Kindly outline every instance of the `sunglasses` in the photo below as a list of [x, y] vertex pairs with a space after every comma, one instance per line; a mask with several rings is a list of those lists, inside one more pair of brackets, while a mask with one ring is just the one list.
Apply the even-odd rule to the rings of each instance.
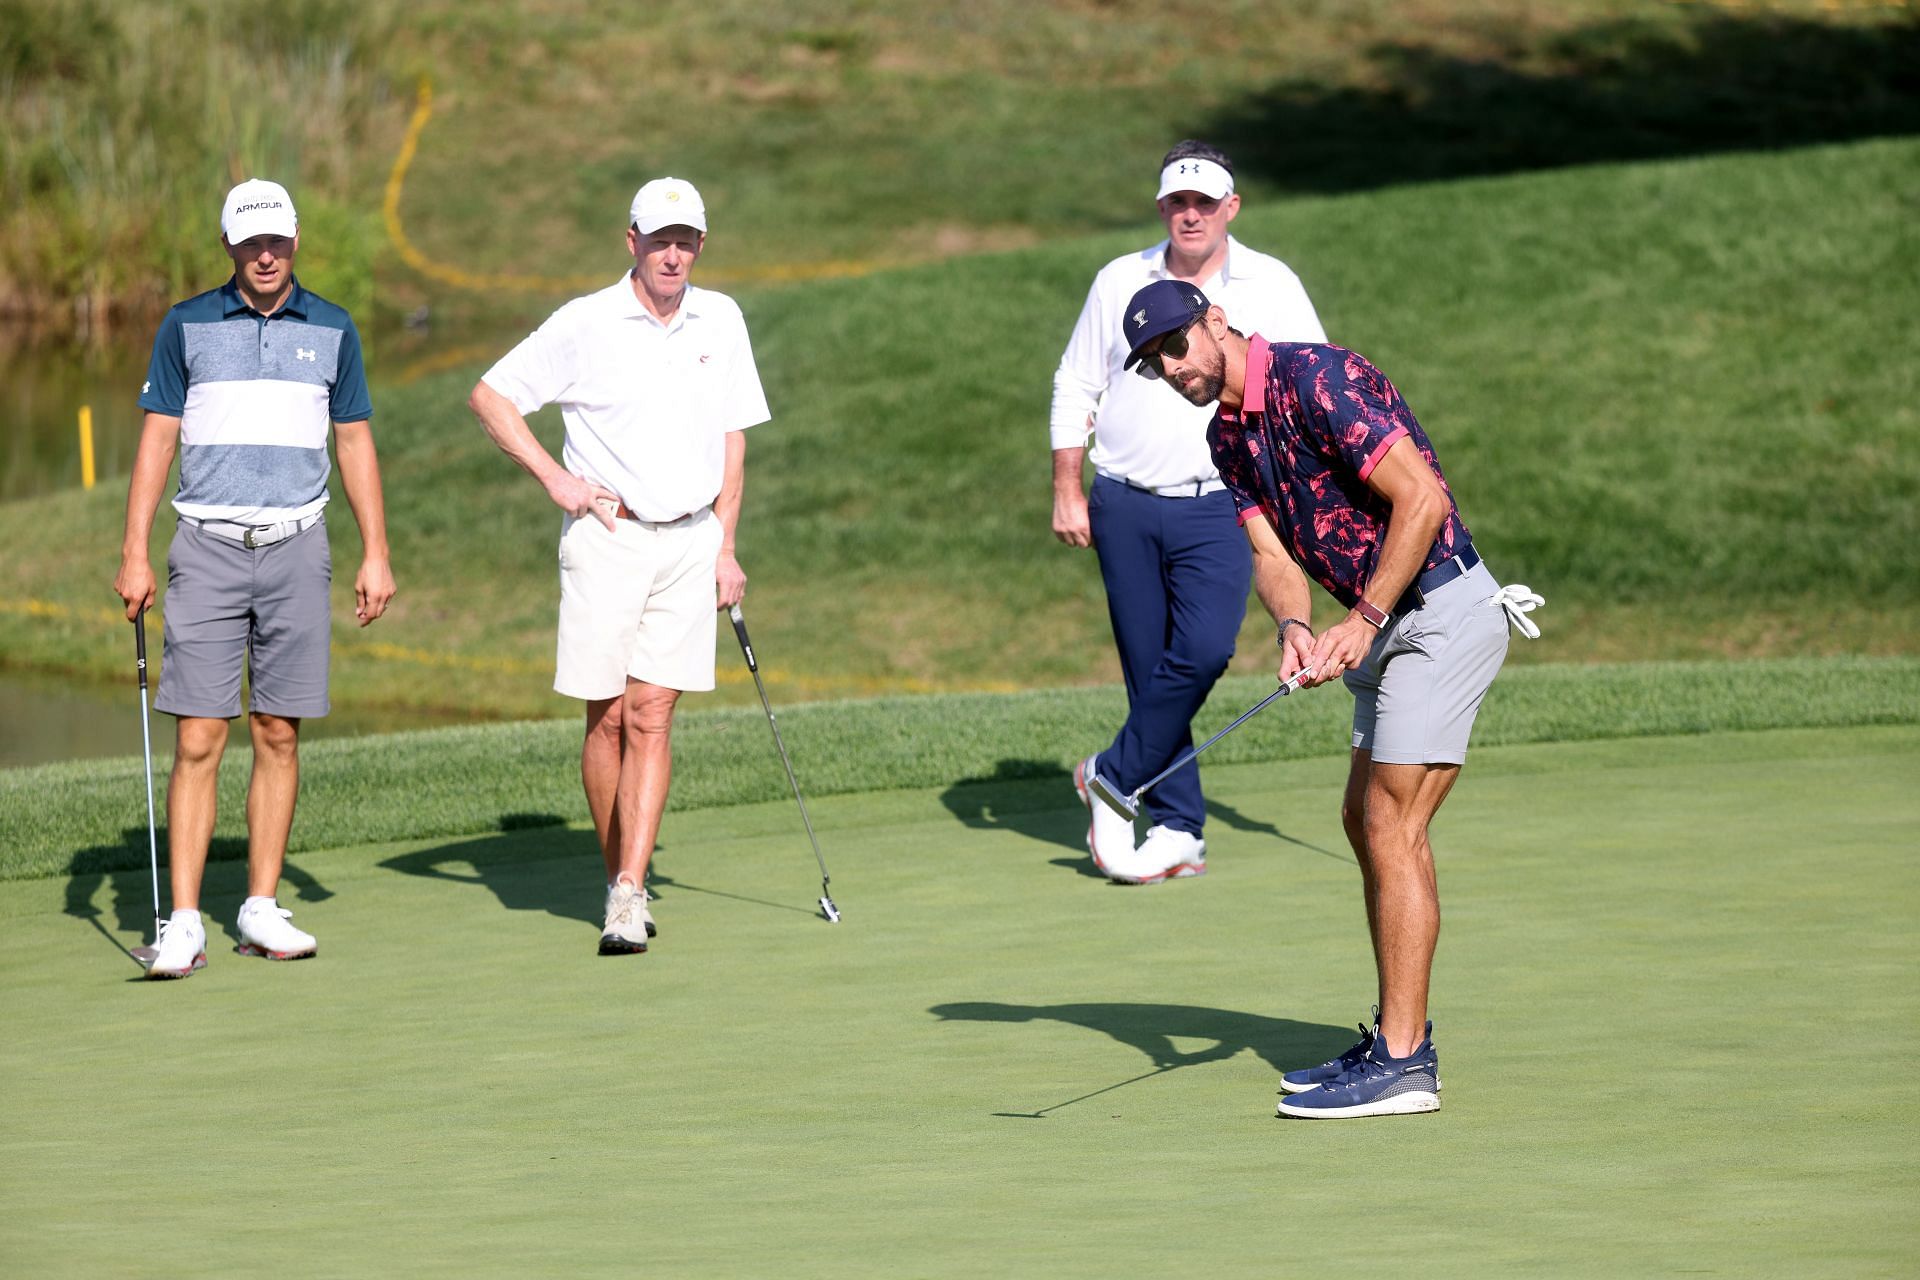
[[1188, 332], [1201, 317], [1194, 317], [1186, 326], [1169, 332], [1162, 336], [1154, 350], [1143, 355], [1134, 368], [1135, 373], [1150, 380], [1164, 379], [1164, 370], [1161, 363], [1161, 356], [1171, 356], [1177, 359], [1184, 358], [1189, 350]]

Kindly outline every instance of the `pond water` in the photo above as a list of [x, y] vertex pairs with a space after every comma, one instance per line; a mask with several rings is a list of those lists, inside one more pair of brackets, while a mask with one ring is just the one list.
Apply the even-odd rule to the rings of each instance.
[[[0, 329], [0, 501], [13, 501], [79, 487], [83, 481], [77, 410], [91, 405], [96, 485], [124, 494], [138, 442], [142, 415], [136, 402], [146, 372], [151, 334], [130, 332], [104, 347], [88, 348], [33, 342], [28, 336]], [[6, 669], [4, 654], [0, 654], [0, 767], [91, 757], [138, 754], [141, 749], [138, 690], [130, 667], [125, 687]], [[303, 736], [318, 737], [390, 732], [469, 721], [458, 714], [367, 712], [346, 708], [305, 725]], [[153, 724], [155, 751], [171, 752], [173, 717], [156, 714]], [[425, 344], [414, 334], [406, 359], [432, 359], [434, 349], [456, 344], [453, 335]], [[245, 742], [245, 726], [235, 725], [235, 743]], [[518, 336], [501, 339], [497, 349], [504, 352]]]
[[124, 487], [137, 447], [142, 415], [136, 404], [148, 362], [147, 337], [98, 348], [77, 348], [36, 343], [0, 329], [0, 501], [30, 497], [81, 485], [82, 473], [78, 412], [83, 405], [92, 410], [96, 483]]
[[[75, 681], [32, 673], [0, 671], [0, 768], [78, 759], [140, 755], [142, 750], [140, 697], [137, 679], [131, 670], [124, 685]], [[442, 712], [386, 711], [340, 708], [327, 717], [303, 721], [302, 740], [405, 731], [470, 722], [475, 718]], [[171, 755], [175, 721], [172, 716], [151, 711], [151, 689], [148, 696], [153, 748], [156, 756]], [[242, 720], [232, 723], [230, 747], [245, 747], [248, 733]]]

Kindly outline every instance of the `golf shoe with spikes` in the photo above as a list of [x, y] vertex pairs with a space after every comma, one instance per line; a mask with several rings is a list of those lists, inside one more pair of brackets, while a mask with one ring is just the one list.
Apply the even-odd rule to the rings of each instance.
[[[648, 905], [654, 898], [649, 888], [643, 885], [639, 897], [638, 911], [645, 928], [646, 933], [649, 938], [657, 936], [658, 931]], [[615, 887], [612, 883], [607, 886], [606, 908], [610, 911], [613, 903]]]
[[315, 937], [291, 925], [291, 911], [280, 907], [273, 898], [248, 898], [235, 919], [240, 941], [235, 949], [241, 955], [262, 957], [274, 960], [293, 960], [311, 957], [318, 951]]
[[599, 955], [639, 954], [647, 951], [650, 918], [645, 905], [645, 892], [628, 879], [622, 878], [617, 881], [608, 899], [604, 926], [599, 945]]
[[1205, 841], [1195, 834], [1166, 826], [1156, 825], [1149, 830], [1139, 849], [1141, 861], [1149, 867], [1158, 868], [1158, 879], [1186, 878], [1204, 874], [1206, 870]]
[[1087, 845], [1095, 866], [1102, 874], [1117, 882], [1134, 884], [1151, 883], [1163, 878], [1140, 857], [1135, 843], [1133, 822], [1098, 800], [1089, 787], [1089, 780], [1095, 775], [1097, 756], [1090, 756], [1075, 767], [1074, 776], [1076, 793], [1089, 812]]
[[185, 978], [206, 965], [206, 939], [205, 928], [198, 911], [175, 911], [170, 919], [160, 925], [156, 955], [146, 971], [148, 979], [172, 979]]

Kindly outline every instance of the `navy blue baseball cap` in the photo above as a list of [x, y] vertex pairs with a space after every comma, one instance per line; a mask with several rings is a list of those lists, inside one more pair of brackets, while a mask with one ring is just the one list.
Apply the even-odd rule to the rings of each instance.
[[1123, 329], [1131, 350], [1122, 368], [1130, 369], [1141, 360], [1141, 348], [1162, 335], [1189, 327], [1194, 321], [1207, 313], [1211, 304], [1198, 288], [1188, 283], [1175, 280], [1157, 280], [1143, 287], [1132, 296], [1123, 319]]

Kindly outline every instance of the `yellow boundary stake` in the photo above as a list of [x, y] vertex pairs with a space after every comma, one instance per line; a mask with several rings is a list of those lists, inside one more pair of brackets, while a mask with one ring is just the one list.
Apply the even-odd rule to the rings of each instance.
[[[418, 82], [415, 107], [386, 183], [382, 208], [387, 237], [405, 264], [420, 275], [454, 288], [470, 291], [508, 291], [542, 293], [559, 293], [600, 287], [607, 283], [606, 273], [558, 277], [511, 273], [471, 273], [432, 259], [409, 240], [400, 213], [407, 174], [418, 152], [420, 139], [433, 114], [433, 89], [430, 77], [423, 75]], [[750, 271], [705, 271], [702, 277], [713, 283], [778, 283], [859, 276], [875, 271], [886, 264], [870, 261], [846, 260], [774, 265]]]
[[96, 476], [91, 410], [89, 405], [81, 405], [78, 411], [78, 423], [83, 489], [90, 490], [95, 486]]

